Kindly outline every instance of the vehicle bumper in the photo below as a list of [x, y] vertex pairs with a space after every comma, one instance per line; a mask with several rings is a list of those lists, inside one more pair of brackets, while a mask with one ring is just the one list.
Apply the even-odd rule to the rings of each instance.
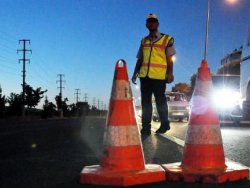
[[189, 117], [189, 112], [187, 111], [175, 111], [177, 112], [173, 111], [171, 111], [168, 113], [168, 117], [171, 118], [184, 118]]

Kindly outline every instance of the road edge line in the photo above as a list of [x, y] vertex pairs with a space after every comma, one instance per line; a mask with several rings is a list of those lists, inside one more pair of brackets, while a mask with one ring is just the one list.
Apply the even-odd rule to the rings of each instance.
[[[164, 138], [168, 139], [169, 140], [182, 147], [184, 147], [185, 143], [185, 141], [173, 136], [169, 135], [166, 133], [162, 134], [158, 134]], [[225, 162], [231, 162], [240, 164], [241, 166], [245, 166], [244, 167], [249, 169], [250, 171], [250, 167], [249, 167], [238, 162], [236, 162], [230, 159], [225, 157]], [[153, 128], [150, 129], [154, 131], [152, 132], [156, 132], [157, 129]]]
[[[163, 134], [158, 134], [161, 136], [168, 139], [169, 140], [175, 143], [180, 146], [184, 147], [185, 141], [173, 136], [169, 135], [165, 133]], [[156, 129], [155, 128], [151, 128], [151, 131], [152, 129], [155, 133], [156, 131]]]

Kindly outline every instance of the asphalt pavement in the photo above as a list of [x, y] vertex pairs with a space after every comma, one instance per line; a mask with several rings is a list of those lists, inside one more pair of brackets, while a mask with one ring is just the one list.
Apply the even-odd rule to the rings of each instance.
[[[26, 122], [5, 122], [1, 121], [0, 128], [0, 188], [10, 188], [15, 187], [20, 188], [24, 187], [41, 188], [45, 187], [52, 188], [64, 188], [68, 187], [73, 188], [79, 188], [106, 187], [104, 186], [83, 185], [79, 183], [79, 176], [81, 171], [84, 166], [99, 164], [100, 157], [102, 153], [103, 138], [106, 118], [97, 118], [89, 117], [82, 119], [41, 120]], [[171, 141], [153, 133], [149, 136], [141, 137], [144, 153], [146, 163], [152, 163], [159, 164], [177, 162], [181, 160], [182, 154], [182, 147]], [[224, 187], [229, 188], [246, 187], [250, 188], [250, 180], [243, 180], [238, 182], [231, 182], [220, 184], [195, 184], [179, 182], [165, 182], [143, 185], [134, 186], [134, 187], [157, 188], [165, 187], [176, 188], [219, 188]]]
[[[240, 124], [235, 124], [231, 121], [227, 121], [226, 123], [225, 121], [220, 123], [221, 125], [221, 131], [223, 142], [224, 151], [226, 158], [241, 163], [246, 166], [250, 167], [250, 122], [243, 122]], [[181, 122], [175, 121], [171, 121], [170, 125], [172, 129], [163, 135], [164, 137], [173, 141], [178, 144], [183, 146], [185, 141], [185, 138], [188, 126], [188, 122], [185, 121]], [[160, 122], [152, 122], [152, 129], [155, 130], [160, 126]]]

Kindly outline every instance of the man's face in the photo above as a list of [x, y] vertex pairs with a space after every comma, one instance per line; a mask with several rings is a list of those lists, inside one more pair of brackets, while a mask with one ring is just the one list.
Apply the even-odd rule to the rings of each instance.
[[146, 22], [146, 26], [149, 30], [150, 31], [156, 31], [158, 29], [159, 23], [156, 19], [152, 18], [148, 19]]

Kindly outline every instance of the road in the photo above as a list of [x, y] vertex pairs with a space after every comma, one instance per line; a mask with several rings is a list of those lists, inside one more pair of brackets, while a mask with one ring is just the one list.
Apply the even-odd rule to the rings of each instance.
[[[239, 162], [249, 167], [250, 167], [250, 123], [244, 123], [244, 122], [240, 125], [235, 125], [231, 122], [225, 122], [221, 124], [221, 132], [222, 136], [225, 155], [225, 157], [229, 159], [234, 161]], [[185, 141], [185, 136], [188, 126], [188, 122], [180, 122], [172, 121], [170, 125], [171, 126], [171, 130], [166, 133], [166, 135], [172, 136], [180, 139], [181, 141]], [[152, 126], [155, 130], [156, 129], [160, 126], [160, 123], [156, 122], [152, 122]]]
[[[0, 122], [0, 188], [25, 188], [29, 187], [40, 188], [89, 188], [98, 187], [103, 188], [103, 186], [83, 185], [79, 183], [79, 176], [81, 171], [84, 166], [100, 164], [100, 157], [102, 153], [103, 139], [106, 118], [90, 118], [80, 119], [41, 120], [28, 122], [14, 122], [6, 123]], [[141, 137], [144, 155], [146, 163], [162, 164], [176, 162], [180, 161], [182, 157], [182, 147], [156, 134], [152, 134], [151, 136]], [[250, 188], [250, 180], [245, 180], [238, 182], [232, 182], [221, 184], [202, 184], [198, 183], [192, 184], [186, 184], [182, 182], [164, 182], [153, 184], [142, 185], [134, 186], [140, 188], [162, 188], [166, 187], [173, 188], [223, 188]], [[170, 124], [173, 128], [170, 132], [178, 134], [186, 127], [185, 123]], [[247, 159], [249, 156], [245, 156]]]
[[[83, 188], [100, 187], [91, 185], [83, 185], [79, 183], [80, 173], [84, 166], [100, 164], [100, 158], [102, 154], [103, 139], [106, 119], [101, 117], [91, 117], [82, 119], [42, 120], [30, 122], [14, 122], [6, 123], [0, 122], [0, 188], [25, 188], [29, 187], [40, 188]], [[143, 146], [144, 157], [146, 163], [163, 164], [167, 162], [176, 162], [181, 160], [181, 147], [157, 135], [153, 135], [149, 137], [141, 137]], [[139, 186], [144, 188], [165, 187], [179, 188], [180, 184], [165, 182]], [[250, 181], [242, 181], [244, 186], [250, 185]], [[239, 184], [234, 183], [229, 185], [230, 188]]]

